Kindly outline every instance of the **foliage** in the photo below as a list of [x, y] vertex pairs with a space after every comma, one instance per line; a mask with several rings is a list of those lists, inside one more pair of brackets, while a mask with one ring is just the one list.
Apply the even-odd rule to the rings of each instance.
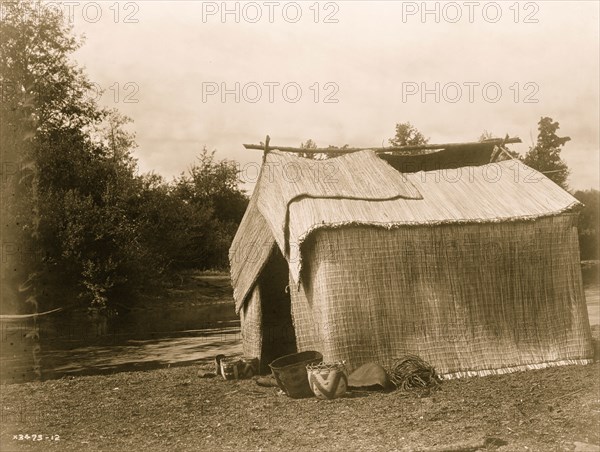
[[189, 242], [185, 252], [177, 260], [179, 264], [189, 267], [193, 266], [201, 268], [225, 268], [228, 264], [228, 249], [231, 243], [248, 204], [248, 198], [239, 187], [239, 173], [236, 162], [228, 160], [215, 161], [215, 151], [209, 152], [205, 146], [198, 158], [198, 162], [190, 167], [187, 174], [183, 174], [175, 181], [173, 192], [191, 217], [197, 220], [191, 223], [195, 229], [190, 231]]
[[569, 173], [567, 164], [561, 159], [560, 155], [562, 148], [566, 142], [570, 141], [570, 137], [560, 137], [555, 133], [559, 128], [559, 123], [554, 121], [549, 117], [542, 117], [538, 124], [538, 135], [536, 144], [527, 152], [523, 160], [525, 164], [543, 173], [550, 179], [563, 188], [567, 190], [567, 180]]
[[6, 184], [6, 191], [16, 193], [6, 211], [10, 224], [6, 231], [22, 249], [33, 250], [31, 259], [20, 266], [17, 278], [31, 281], [31, 292], [26, 295], [38, 302], [44, 302], [44, 290], [50, 274], [56, 287], [70, 287], [88, 304], [104, 306], [111, 294], [135, 288], [149, 273], [143, 247], [139, 244], [135, 223], [128, 215], [128, 204], [136, 195], [135, 163], [130, 154], [135, 138], [123, 129], [128, 120], [116, 112], [100, 108], [90, 94], [92, 85], [81, 69], [71, 62], [70, 56], [82, 43], [72, 35], [71, 27], [58, 11], [42, 7], [36, 1], [6, 4], [3, 11], [0, 70], [3, 93], [2, 120], [2, 148], [18, 168], [27, 168], [27, 172], [19, 175]]
[[[299, 156], [306, 158], [317, 160], [322, 160], [330, 157], [325, 153], [317, 153], [311, 152], [313, 153], [300, 153]], [[307, 141], [300, 144], [300, 149], [306, 149], [313, 150], [318, 148], [317, 144], [312, 139], [308, 139]]]
[[317, 149], [318, 147], [316, 143], [312, 139], [308, 139], [306, 142], [302, 142], [300, 146], [300, 148], [305, 149]]
[[0, 136], [3, 163], [14, 172], [3, 174], [2, 197], [2, 238], [15, 251], [16, 259], [2, 266], [2, 299], [16, 301], [8, 309], [25, 311], [25, 301], [48, 308], [76, 296], [86, 305], [103, 307], [119, 300], [129, 299], [169, 272], [182, 267], [224, 267], [227, 263], [227, 249], [246, 206], [246, 197], [238, 188], [237, 171], [233, 162], [215, 161], [214, 154], [205, 150], [188, 174], [170, 184], [153, 174], [139, 176], [132, 152], [136, 146], [134, 135], [127, 130], [130, 119], [113, 110], [102, 108], [95, 102], [89, 78], [69, 59], [82, 42], [73, 36], [71, 27], [56, 9], [41, 7], [35, 0], [3, 5], [3, 19], [0, 23], [0, 81], [2, 89]]
[[406, 122], [404, 123], [397, 123], [395, 129], [395, 136], [388, 140], [390, 145], [394, 147], [408, 146], [423, 145], [428, 143], [429, 138], [427, 138], [413, 126], [412, 126], [410, 122]]
[[[299, 155], [306, 158], [317, 160], [323, 160], [331, 158], [331, 157], [339, 154], [328, 153], [324, 152], [318, 153], [300, 153]], [[317, 149], [318, 147], [316, 143], [312, 139], [308, 139], [307, 141], [300, 144], [300, 149]], [[350, 147], [346, 144], [340, 147], [332, 145], [328, 145], [327, 149], [332, 151], [339, 150], [344, 150]]]
[[[89, 143], [81, 131], [103, 115], [85, 94], [91, 85], [67, 57], [79, 47], [79, 43], [70, 33], [70, 29], [60, 14], [50, 9], [40, 7], [38, 2], [3, 3], [3, 19], [0, 23], [0, 83], [2, 91], [0, 143], [3, 163], [8, 162], [16, 171], [3, 180], [3, 216], [2, 233], [18, 250], [18, 259], [10, 270], [10, 277], [5, 272], [7, 267], [3, 266], [3, 299], [12, 301], [26, 297], [35, 305], [40, 294], [39, 276], [47, 272], [48, 260], [60, 256], [60, 246], [49, 246], [50, 238], [55, 231], [50, 223], [52, 219], [60, 219], [60, 213], [52, 209], [61, 201], [53, 194], [43, 192], [44, 188], [53, 189], [53, 181], [63, 177], [65, 185], [72, 184], [76, 176], [70, 171], [76, 166], [89, 170]], [[26, 293], [9, 290], [24, 280], [28, 281]], [[75, 153], [79, 160], [73, 155], [74, 145], [81, 145], [87, 152]]]
[[[521, 160], [527, 165], [534, 169], [541, 172], [560, 186], [567, 190], [567, 179], [569, 175], [569, 170], [567, 164], [561, 159], [560, 154], [562, 148], [566, 142], [570, 141], [570, 137], [560, 137], [555, 133], [559, 128], [559, 123], [554, 121], [549, 117], [542, 117], [538, 123], [538, 137], [535, 145], [531, 147], [524, 157], [516, 151], [508, 150], [508, 152], [513, 158]], [[485, 130], [479, 137], [480, 142], [493, 138], [493, 134]]]
[[591, 188], [590, 190], [576, 191], [573, 196], [585, 205], [580, 214], [578, 227], [579, 235], [580, 252], [582, 260], [598, 260], [600, 257], [600, 252], [599, 248], [600, 244], [598, 239], [600, 226], [600, 191]]

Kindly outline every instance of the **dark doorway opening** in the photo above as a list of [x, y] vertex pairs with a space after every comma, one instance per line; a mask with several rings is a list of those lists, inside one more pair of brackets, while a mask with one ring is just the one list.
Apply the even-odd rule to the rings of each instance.
[[292, 320], [290, 294], [286, 289], [289, 283], [289, 277], [288, 264], [278, 248], [276, 246], [258, 280], [261, 302], [263, 338], [261, 356], [261, 372], [269, 372], [269, 364], [277, 358], [297, 351], [295, 333]]

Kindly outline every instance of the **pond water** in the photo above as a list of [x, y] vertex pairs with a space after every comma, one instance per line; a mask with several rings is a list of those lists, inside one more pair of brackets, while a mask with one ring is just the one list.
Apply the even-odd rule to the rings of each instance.
[[[219, 299], [165, 303], [164, 307], [153, 305], [149, 308], [139, 308], [120, 315], [108, 318], [79, 311], [65, 311], [40, 317], [35, 321], [1, 321], [0, 348], [0, 382], [9, 383], [58, 378], [68, 375], [86, 375], [184, 365], [211, 361], [219, 352], [228, 356], [239, 356], [242, 352], [239, 320], [235, 313], [231, 296], [229, 291]], [[591, 325], [600, 325], [600, 285], [596, 266], [583, 269], [585, 295]]]
[[184, 365], [194, 362], [211, 361], [219, 352], [228, 356], [242, 355], [239, 320], [234, 311], [233, 301], [227, 300], [165, 303], [165, 307], [138, 308], [116, 316], [108, 317], [77, 310], [59, 312], [40, 317], [35, 322], [31, 319], [1, 322], [0, 353], [2, 364], [0, 371], [0, 382], [7, 383], [57, 378], [67, 375], [88, 375], [130, 370], [146, 370], [160, 367]]

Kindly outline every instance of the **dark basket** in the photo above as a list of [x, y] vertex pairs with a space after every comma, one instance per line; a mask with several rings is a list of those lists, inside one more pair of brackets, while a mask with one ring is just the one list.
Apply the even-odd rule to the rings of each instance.
[[273, 361], [270, 365], [273, 375], [279, 386], [289, 397], [298, 398], [311, 397], [313, 394], [308, 381], [306, 366], [310, 364], [316, 364], [322, 361], [323, 357], [321, 353], [314, 351], [306, 351], [283, 356]]

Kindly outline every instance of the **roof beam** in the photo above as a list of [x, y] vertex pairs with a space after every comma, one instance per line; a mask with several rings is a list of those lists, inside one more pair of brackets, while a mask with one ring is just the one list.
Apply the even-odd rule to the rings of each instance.
[[283, 152], [313, 154], [314, 153], [343, 154], [366, 150], [371, 150], [377, 153], [397, 152], [404, 153], [408, 153], [412, 155], [426, 154], [436, 150], [471, 147], [485, 147], [517, 143], [522, 143], [521, 139], [517, 137], [511, 138], [507, 136], [506, 138], [499, 138], [476, 142], [453, 143], [439, 144], [431, 144], [395, 147], [387, 147], [353, 148], [325, 148], [307, 149], [295, 147], [285, 147], [268, 144], [244, 144], [245, 149], [266, 151], [273, 150], [278, 150]]

